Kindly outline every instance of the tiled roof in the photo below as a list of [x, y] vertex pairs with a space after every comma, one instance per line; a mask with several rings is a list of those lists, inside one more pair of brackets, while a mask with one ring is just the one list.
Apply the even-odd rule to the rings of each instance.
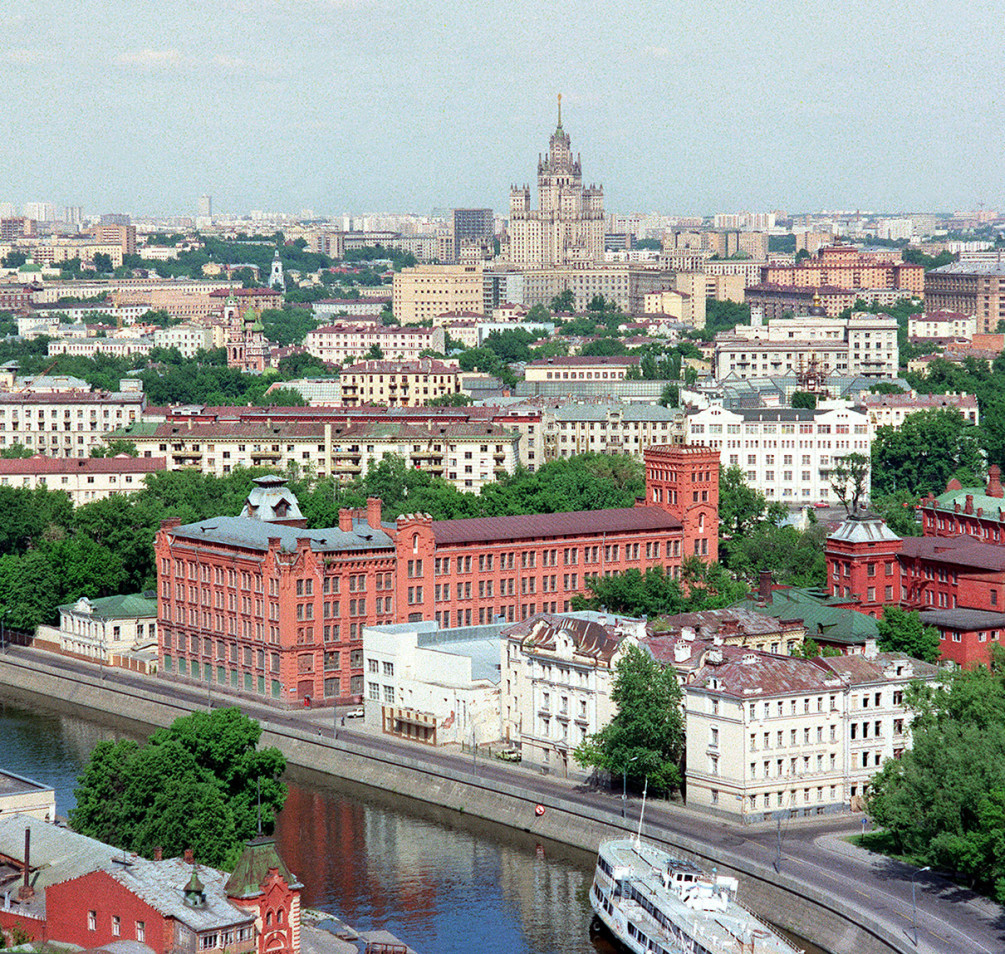
[[954, 511], [956, 503], [959, 503], [961, 511], [965, 508], [967, 496], [971, 496], [974, 513], [981, 508], [984, 515], [997, 517], [1000, 509], [1005, 509], [1005, 498], [987, 495], [985, 486], [978, 487], [966, 487], [954, 490], [948, 490], [935, 498], [936, 509]]
[[773, 589], [771, 603], [760, 604], [754, 594], [732, 605], [784, 620], [802, 620], [808, 637], [846, 644], [862, 644], [868, 638], [878, 637], [878, 622], [872, 617], [840, 605], [836, 605], [827, 597], [803, 588], [788, 587]]
[[636, 421], [673, 422], [679, 415], [675, 409], [663, 407], [657, 404], [623, 404], [615, 402], [602, 404], [570, 404], [555, 409], [554, 414], [557, 420], [572, 421], [607, 421], [609, 414], [619, 414], [623, 422], [631, 423]]
[[722, 651], [722, 663], [713, 663], [707, 658], [705, 663], [694, 675], [688, 688], [702, 688], [741, 698], [746, 698], [828, 691], [841, 686], [843, 681], [836, 675], [822, 668], [817, 661], [754, 651], [740, 647], [719, 647]]
[[454, 365], [448, 365], [442, 362], [426, 358], [414, 361], [366, 360], [344, 368], [342, 374], [362, 373], [395, 374], [416, 374], [420, 373], [445, 374], [458, 374], [458, 368]]
[[787, 627], [780, 626], [780, 620], [775, 617], [769, 617], [742, 607], [729, 607], [660, 617], [658, 623], [662, 629], [656, 634], [660, 636], [678, 634], [685, 628], [693, 629], [699, 638], [711, 638], [718, 634], [725, 636], [736, 635], [768, 635], [780, 633]]
[[36, 455], [30, 458], [14, 459], [0, 459], [0, 475], [62, 474], [81, 473], [87, 474], [106, 473], [147, 473], [164, 470], [166, 466], [166, 458], [149, 458], [120, 455], [109, 458], [52, 458]]
[[[564, 632], [570, 637], [576, 653], [609, 662], [626, 632], [617, 625], [617, 616], [604, 617], [604, 622], [595, 614], [565, 614], [557, 615], [541, 613], [504, 628], [501, 635], [506, 638], [519, 638], [531, 640], [536, 648], [552, 652], [557, 650], [557, 635]], [[642, 621], [632, 620], [636, 624]]]
[[874, 543], [900, 540], [900, 538], [890, 530], [882, 518], [866, 514], [861, 514], [857, 516], [850, 516], [844, 520], [835, 532], [827, 538], [846, 542], [863, 542]]
[[974, 408], [978, 406], [976, 396], [972, 394], [890, 394], [886, 395], [872, 394], [863, 394], [860, 402], [868, 408], [881, 407], [956, 408], [962, 407]]
[[1000, 256], [997, 260], [969, 261], [958, 261], [931, 270], [929, 274], [939, 275], [943, 274], [1005, 276], [1005, 262]]
[[143, 404], [144, 394], [140, 392], [69, 391], [55, 393], [15, 392], [0, 392], [0, 404], [118, 404], [122, 403]]
[[586, 535], [593, 537], [603, 533], [625, 533], [655, 530], [677, 530], [683, 527], [679, 520], [658, 506], [643, 506], [630, 508], [505, 516], [434, 521], [433, 530], [437, 545], [471, 542], [508, 541], [553, 537]]
[[901, 553], [905, 556], [928, 561], [967, 567], [977, 571], [990, 572], [1005, 572], [1005, 548], [997, 545], [987, 544], [965, 535], [954, 537], [904, 537]]
[[291, 887], [297, 884], [275, 847], [275, 839], [267, 836], [259, 836], [246, 844], [245, 848], [232, 874], [226, 883], [225, 890], [230, 897], [241, 898], [252, 898], [261, 895], [261, 886], [268, 874], [270, 868], [277, 868], [279, 873]]
[[923, 609], [920, 613], [921, 620], [924, 624], [951, 630], [964, 631], [973, 631], [985, 629], [1000, 629], [1005, 630], [1005, 613], [973, 609], [957, 608], [955, 609]]
[[[844, 655], [837, 657], [824, 657], [818, 661], [821, 665], [838, 675], [852, 686], [857, 686], [888, 682], [887, 672], [899, 665], [910, 668], [912, 678], [926, 679], [934, 677], [938, 672], [938, 667], [900, 653], [884, 653], [871, 655], [861, 654]], [[908, 678], [905, 672], [904, 677]]]

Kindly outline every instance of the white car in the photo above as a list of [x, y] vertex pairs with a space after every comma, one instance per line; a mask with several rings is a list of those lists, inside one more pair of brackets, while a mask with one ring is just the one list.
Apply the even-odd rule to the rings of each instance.
[[364, 717], [364, 707], [360, 705], [348, 709], [344, 714], [343, 718], [348, 718], [352, 719]]

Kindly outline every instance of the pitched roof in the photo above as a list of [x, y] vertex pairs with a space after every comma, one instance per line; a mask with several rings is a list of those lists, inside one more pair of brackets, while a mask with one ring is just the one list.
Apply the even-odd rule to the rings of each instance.
[[295, 552], [299, 540], [305, 539], [312, 550], [319, 552], [334, 552], [383, 549], [393, 550], [394, 544], [386, 532], [372, 529], [364, 520], [355, 519], [353, 531], [341, 531], [336, 527], [311, 530], [279, 525], [248, 517], [221, 516], [168, 529], [168, 534], [194, 541], [198, 544], [208, 542], [262, 551], [268, 551], [270, 538], [279, 538], [281, 550]]
[[987, 544], [965, 535], [954, 537], [904, 537], [901, 553], [905, 556], [933, 562], [957, 565], [984, 572], [998, 572], [1005, 571], [1005, 548], [997, 545]]
[[[145, 618], [150, 617], [157, 618], [157, 600], [155, 595], [149, 596], [142, 594], [126, 594], [88, 600], [91, 608], [91, 616], [101, 619]], [[80, 601], [58, 606], [58, 610], [70, 612], [74, 610]]]
[[754, 651], [737, 647], [719, 647], [723, 650], [720, 663], [713, 662], [711, 657], [706, 657], [706, 662], [693, 676], [688, 688], [708, 689], [728, 695], [745, 698], [781, 695], [803, 692], [821, 692], [842, 686], [842, 681], [837, 675], [822, 668], [818, 661]]
[[[504, 628], [500, 634], [507, 638], [517, 637], [532, 641], [536, 648], [552, 652], [558, 651], [560, 634], [568, 636], [574, 648], [575, 654], [588, 656], [599, 660], [610, 661], [626, 633], [617, 616], [608, 617], [590, 612], [554, 615], [542, 613]], [[641, 620], [630, 620], [638, 625]]]
[[555, 367], [592, 366], [598, 365], [605, 366], [630, 366], [640, 364], [641, 358], [637, 356], [559, 356], [538, 359], [528, 362], [526, 366], [531, 368], [555, 366]]
[[807, 637], [824, 639], [829, 642], [859, 645], [869, 638], [878, 637], [878, 622], [870, 616], [838, 604], [819, 592], [802, 588], [786, 587], [773, 589], [771, 602], [762, 604], [757, 601], [756, 595], [752, 595], [734, 604], [760, 614], [777, 617], [783, 620], [802, 620]]
[[247, 843], [230, 878], [226, 883], [225, 890], [230, 897], [241, 898], [252, 898], [261, 894], [261, 886], [267, 877], [270, 868], [275, 868], [291, 887], [298, 886], [296, 880], [291, 874], [277, 851], [274, 837], [260, 836]]
[[53, 458], [36, 455], [29, 458], [15, 459], [0, 459], [0, 475], [61, 474], [82, 473], [86, 474], [107, 473], [147, 473], [164, 470], [166, 466], [166, 458], [135, 458], [124, 454], [109, 458]]
[[507, 542], [513, 540], [552, 537], [588, 535], [592, 537], [604, 533], [627, 533], [654, 530], [674, 530], [683, 528], [680, 520], [655, 505], [616, 509], [476, 518], [434, 521], [433, 530], [437, 545], [482, 541]]
[[851, 686], [857, 686], [889, 682], [888, 673], [900, 666], [905, 670], [902, 674], [904, 678], [930, 679], [938, 673], [938, 667], [902, 653], [881, 652], [873, 655], [857, 654], [845, 655], [837, 657], [826, 657], [816, 660], [819, 664], [840, 676]]
[[967, 608], [941, 609], [922, 609], [919, 615], [923, 624], [951, 630], [964, 631], [973, 631], [985, 629], [1000, 629], [1005, 630], [1005, 613]]

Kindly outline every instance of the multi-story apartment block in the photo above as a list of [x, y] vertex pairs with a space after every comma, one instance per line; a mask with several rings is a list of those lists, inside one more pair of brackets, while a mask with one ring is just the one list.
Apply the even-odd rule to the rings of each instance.
[[464, 209], [453, 209], [451, 215], [451, 231], [454, 260], [461, 261], [468, 246], [480, 250], [486, 247], [491, 249], [495, 234], [494, 225], [494, 213], [492, 209], [484, 208], [466, 208]]
[[134, 255], [136, 251], [136, 226], [129, 224], [108, 224], [100, 223], [90, 227], [87, 232], [96, 243], [104, 245], [118, 244], [122, 255]]
[[951, 338], [959, 338], [970, 340], [977, 331], [977, 318], [973, 315], [969, 315], [956, 311], [940, 310], [938, 311], [927, 311], [922, 314], [910, 316], [908, 320], [908, 336], [913, 339], [928, 339], [935, 340]]
[[0, 392], [0, 450], [20, 444], [37, 453], [50, 457], [88, 457], [92, 448], [102, 443], [108, 434], [139, 419], [145, 407], [145, 395], [141, 392], [68, 391], [49, 393], [36, 393], [24, 391]]
[[591, 452], [614, 454], [628, 454], [641, 459], [646, 448], [654, 444], [683, 443], [683, 416], [679, 410], [665, 408], [657, 404], [566, 404], [544, 414], [544, 452], [546, 460], [569, 457], [580, 453]]
[[369, 318], [376, 323], [385, 307], [392, 308], [392, 296], [386, 296], [379, 298], [341, 298], [323, 299], [313, 304], [312, 309], [315, 317], [324, 321], [331, 321], [344, 315], [353, 318], [355, 323], [359, 323], [358, 319]]
[[567, 612], [573, 595], [586, 593], [594, 576], [659, 566], [676, 577], [685, 555], [715, 561], [718, 543], [718, 460], [715, 452], [699, 447], [655, 446], [646, 451], [646, 497], [633, 508], [437, 521], [424, 514], [403, 514], [393, 524], [381, 522], [380, 501], [372, 498], [364, 511], [340, 510], [338, 527], [307, 530], [295, 498], [277, 477], [259, 477], [240, 517], [216, 517], [183, 527], [177, 519], [164, 522], [156, 540], [159, 596], [158, 626], [162, 672], [222, 684], [286, 702], [363, 697], [362, 626], [433, 619], [442, 627], [523, 620], [540, 613]]
[[562, 127], [560, 101], [557, 129], [550, 139], [548, 155], [538, 161], [538, 210], [531, 209], [531, 191], [528, 185], [511, 188], [507, 256], [509, 263], [525, 266], [559, 266], [603, 261], [605, 228], [602, 187], [584, 187], [580, 159], [572, 154], [570, 137]]
[[934, 269], [927, 274], [925, 282], [925, 297], [926, 309], [933, 311], [951, 311], [974, 317], [977, 332], [996, 333], [1000, 321], [1005, 320], [1005, 262], [1000, 255], [993, 260], [981, 261], [960, 261]]
[[122, 357], [148, 354], [155, 345], [153, 336], [147, 337], [90, 337], [58, 338], [48, 343], [48, 356], [63, 355], [93, 357], [98, 354]]
[[524, 305], [531, 306], [538, 304], [549, 305], [555, 297], [568, 290], [572, 292], [575, 311], [585, 311], [592, 300], [598, 296], [615, 303], [627, 314], [643, 314], [645, 295], [673, 284], [669, 273], [637, 266], [615, 264], [608, 265], [530, 269], [524, 273]]
[[435, 398], [461, 392], [458, 366], [427, 358], [416, 361], [406, 362], [368, 360], [344, 368], [340, 376], [342, 403], [349, 407], [370, 404], [382, 404], [392, 407], [412, 407], [425, 405]]
[[815, 255], [798, 264], [769, 262], [762, 270], [761, 281], [768, 283], [799, 286], [833, 286], [845, 289], [899, 289], [910, 295], [922, 295], [926, 290], [925, 270], [922, 265], [889, 260], [884, 257], [861, 253], [856, 247], [848, 245], [833, 245], [820, 248]]
[[899, 428], [908, 415], [931, 410], [957, 410], [970, 424], [979, 425], [979, 406], [975, 395], [960, 393], [934, 394], [920, 394], [913, 390], [907, 393], [893, 394], [878, 394], [866, 393], [862, 395], [860, 403], [868, 415], [873, 429], [884, 426]]
[[898, 757], [910, 744], [911, 711], [904, 704], [905, 689], [914, 680], [933, 681], [939, 671], [933, 666], [898, 653], [879, 653], [871, 642], [862, 654], [809, 660], [728, 646], [714, 647], [705, 653], [704, 664], [684, 687], [687, 728], [687, 803], [752, 822], [783, 816], [812, 815], [862, 808], [868, 779], [889, 759]]
[[432, 350], [441, 354], [445, 352], [445, 333], [442, 327], [431, 328], [415, 327], [380, 326], [376, 324], [347, 322], [328, 325], [309, 332], [304, 340], [307, 352], [327, 363], [339, 364], [348, 359], [366, 357], [372, 348], [377, 348], [384, 360], [417, 361], [424, 351]]
[[744, 295], [751, 307], [759, 309], [766, 318], [772, 319], [813, 314], [815, 306], [822, 305], [825, 315], [835, 318], [844, 310], [853, 306], [856, 299], [861, 296], [855, 292], [833, 286], [801, 286], [772, 283], [756, 282], [747, 284]]
[[39, 487], [66, 492], [74, 506], [120, 493], [130, 493], [143, 489], [146, 475], [166, 470], [166, 460], [162, 457], [129, 457], [124, 455], [108, 458], [89, 458], [45, 457], [37, 455], [29, 458], [15, 459], [0, 459], [0, 486], [22, 487], [32, 489]]
[[856, 313], [846, 319], [834, 319], [821, 315], [822, 308], [817, 304], [814, 314], [804, 317], [772, 319], [765, 324], [757, 322], [749, 326], [738, 326], [730, 332], [715, 337], [714, 373], [718, 380], [733, 375], [742, 378], [763, 377], [807, 372], [881, 378], [895, 378], [899, 371], [899, 351], [896, 320], [887, 316]]
[[525, 368], [525, 380], [530, 381], [597, 380], [624, 380], [630, 368], [639, 368], [641, 358], [628, 356], [556, 356], [550, 358], [538, 359], [528, 362]]
[[155, 331], [153, 337], [154, 346], [160, 348], [176, 348], [184, 358], [193, 359], [199, 351], [210, 350], [214, 345], [216, 339], [213, 328], [207, 326], [188, 323], [184, 323], [164, 328], [160, 328]]
[[483, 314], [485, 296], [481, 263], [459, 265], [421, 265], [404, 269], [394, 274], [392, 290], [393, 314], [402, 325], [410, 325], [432, 320], [445, 313], [462, 311]]
[[582, 741], [608, 724], [616, 711], [610, 698], [615, 666], [628, 647], [636, 644], [645, 634], [645, 621], [586, 611], [553, 615], [545, 611], [502, 630], [500, 700], [504, 739], [518, 746], [523, 761], [557, 770], [566, 775], [573, 764], [569, 755]]
[[830, 482], [833, 468], [841, 458], [855, 452], [869, 456], [872, 436], [868, 415], [861, 411], [847, 407], [817, 409], [767, 408], [728, 410], [718, 405], [685, 416], [685, 441], [692, 444], [704, 444], [719, 450], [722, 467], [739, 466], [747, 484], [764, 494], [769, 500], [795, 504], [822, 502], [838, 503]]

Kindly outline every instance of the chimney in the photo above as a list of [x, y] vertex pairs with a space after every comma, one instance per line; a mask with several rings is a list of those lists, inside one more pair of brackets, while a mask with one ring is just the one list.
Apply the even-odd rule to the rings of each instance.
[[973, 494], [967, 494], [965, 498], [965, 503], [964, 512], [967, 514], [971, 514], [974, 512], [973, 499]]
[[189, 864], [194, 864], [194, 851], [190, 848], [186, 848], [183, 853], [183, 859], [184, 863]]
[[153, 849], [153, 860], [158, 862], [163, 860], [163, 851], [162, 847], [158, 846]]
[[772, 601], [772, 574], [770, 570], [761, 570], [759, 574], [759, 583], [758, 598], [760, 602], [769, 603]]
[[18, 894], [19, 899], [24, 901], [29, 900], [34, 897], [34, 891], [30, 884], [30, 839], [31, 829], [26, 825], [25, 832], [24, 867], [23, 882]]
[[1001, 474], [1001, 470], [997, 464], [993, 464], [989, 467], [988, 474], [988, 481], [986, 489], [987, 496], [997, 498], [1001, 498], [1005, 497], [1005, 492], [1003, 489], [1000, 478]]
[[367, 497], [367, 523], [370, 528], [377, 530], [381, 530], [382, 502], [380, 497]]
[[351, 532], [353, 528], [353, 517], [351, 509], [344, 508], [340, 508], [339, 513], [339, 530], [345, 532]]

